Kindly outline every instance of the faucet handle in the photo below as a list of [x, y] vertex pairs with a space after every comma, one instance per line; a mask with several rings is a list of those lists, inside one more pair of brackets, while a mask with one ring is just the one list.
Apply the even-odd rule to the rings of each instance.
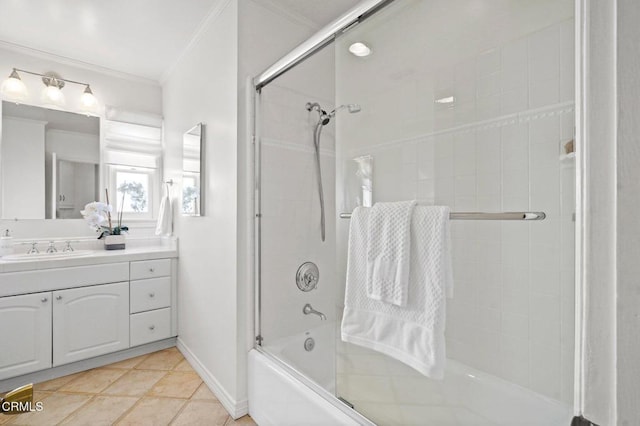
[[39, 251], [37, 247], [38, 242], [36, 240], [35, 242], [31, 242], [32, 246], [27, 252], [27, 254], [35, 254], [39, 253]]
[[49, 253], [56, 253], [57, 251], [56, 246], [55, 248], [55, 243], [52, 239], [50, 242], [49, 240], [49, 245], [46, 252]]
[[63, 252], [73, 252], [74, 250], [72, 246], [71, 245], [71, 241], [65, 241], [66, 246], [64, 247]]

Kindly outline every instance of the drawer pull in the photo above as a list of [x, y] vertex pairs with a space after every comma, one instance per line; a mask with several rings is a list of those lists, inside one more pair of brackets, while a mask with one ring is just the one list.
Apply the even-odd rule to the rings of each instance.
[[153, 331], [155, 329], [155, 325], [151, 325], [150, 327], [149, 325], [149, 330]]
[[149, 297], [152, 298], [156, 297], [155, 296], [155, 293], [151, 292], [153, 293], [149, 293]]
[[46, 303], [48, 300], [49, 299], [45, 297], [44, 296], [41, 300], [42, 303]]
[[56, 300], [61, 300], [62, 298], [61, 294], [60, 296], [59, 294], [57, 297], [56, 295]]
[[149, 272], [153, 273], [154, 272], [154, 268], [149, 268]]

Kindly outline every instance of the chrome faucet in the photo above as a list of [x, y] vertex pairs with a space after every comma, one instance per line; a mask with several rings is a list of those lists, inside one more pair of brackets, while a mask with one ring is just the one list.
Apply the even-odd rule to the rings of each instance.
[[46, 253], [50, 254], [51, 253], [55, 253], [58, 251], [55, 247], [55, 245], [54, 241], [50, 241], [49, 244], [48, 249], [47, 247]]
[[63, 252], [73, 252], [74, 250], [72, 246], [71, 245], [71, 241], [65, 241], [66, 245], [63, 250]]
[[27, 254], [38, 254], [39, 252], [38, 248], [37, 247], [38, 242], [31, 242], [32, 246], [27, 252]]
[[312, 308], [312, 307], [308, 302], [303, 308], [303, 313], [306, 315], [312, 314], [317, 315], [319, 316], [321, 320], [326, 320], [326, 316], [322, 313]]

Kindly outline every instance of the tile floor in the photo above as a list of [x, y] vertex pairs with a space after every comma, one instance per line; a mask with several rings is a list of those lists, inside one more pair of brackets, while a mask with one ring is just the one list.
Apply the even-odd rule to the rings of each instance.
[[62, 377], [34, 385], [34, 402], [42, 401], [45, 410], [12, 416], [0, 415], [0, 425], [116, 425], [210, 425], [215, 426], [256, 425], [249, 415], [234, 421], [176, 348], [163, 350], [87, 371]]

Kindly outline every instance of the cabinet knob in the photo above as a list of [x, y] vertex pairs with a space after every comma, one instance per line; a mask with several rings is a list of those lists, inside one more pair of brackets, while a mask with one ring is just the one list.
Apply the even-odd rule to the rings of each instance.
[[149, 268], [149, 272], [153, 273], [154, 272], [154, 268]]
[[48, 300], [48, 298], [47, 297], [43, 297], [41, 300], [42, 303], [46, 303]]
[[149, 330], [153, 331], [155, 329], [155, 325], [150, 325], [149, 328]]
[[62, 298], [61, 294], [60, 296], [59, 294], [57, 297], [56, 295], [56, 300], [61, 300]]
[[149, 293], [149, 297], [152, 298], [156, 297], [155, 296], [155, 293]]

